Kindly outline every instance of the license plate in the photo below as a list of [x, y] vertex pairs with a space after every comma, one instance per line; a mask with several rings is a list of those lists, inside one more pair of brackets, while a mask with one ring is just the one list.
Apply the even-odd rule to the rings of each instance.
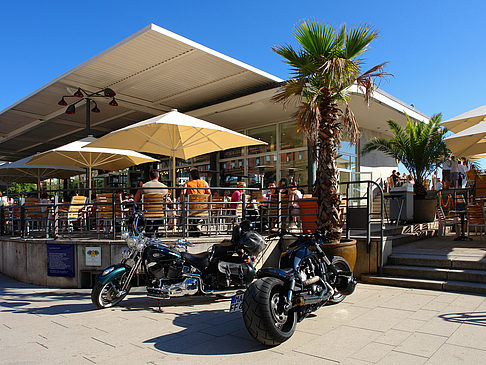
[[230, 312], [237, 312], [242, 311], [242, 308], [244, 293], [240, 293], [242, 294], [237, 294], [232, 297], [231, 302], [230, 308]]

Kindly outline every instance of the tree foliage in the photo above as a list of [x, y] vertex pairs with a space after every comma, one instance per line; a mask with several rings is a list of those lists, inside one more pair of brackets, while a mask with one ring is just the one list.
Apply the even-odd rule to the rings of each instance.
[[364, 72], [362, 70], [364, 63], [360, 56], [367, 51], [370, 44], [379, 34], [369, 26], [360, 26], [348, 30], [344, 24], [338, 29], [330, 25], [323, 25], [313, 20], [306, 20], [295, 28], [294, 36], [300, 47], [296, 49], [290, 45], [277, 46], [272, 49], [282, 57], [290, 67], [291, 78], [283, 83], [282, 87], [275, 100], [286, 103], [298, 100], [298, 110], [295, 116], [298, 130], [306, 134], [315, 151], [319, 151], [317, 173], [314, 194], [318, 198], [319, 210], [317, 221], [319, 227], [334, 241], [339, 240], [342, 232], [339, 216], [340, 199], [336, 161], [342, 133], [345, 132], [354, 143], [359, 136], [359, 129], [354, 115], [348, 104], [350, 89], [355, 84], [363, 94], [365, 101], [369, 103], [372, 93], [375, 88], [375, 80], [385, 75], [383, 71], [384, 62]]
[[450, 153], [444, 140], [447, 130], [440, 125], [442, 115], [439, 113], [431, 117], [430, 121], [427, 123], [415, 120], [411, 118], [407, 115], [407, 124], [404, 128], [392, 119], [387, 122], [390, 129], [393, 133], [394, 137], [390, 139], [378, 138], [374, 138], [367, 143], [362, 150], [363, 154], [373, 151], [380, 151], [394, 158], [402, 163], [407, 169], [415, 180], [416, 192], [420, 193], [424, 191], [424, 183], [426, 178], [441, 164]]

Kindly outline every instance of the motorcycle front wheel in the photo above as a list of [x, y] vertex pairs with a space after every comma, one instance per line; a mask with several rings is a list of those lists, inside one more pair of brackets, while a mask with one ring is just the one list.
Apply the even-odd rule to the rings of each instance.
[[294, 310], [286, 311], [284, 309], [285, 300], [284, 299], [287, 293], [283, 281], [273, 277], [266, 277], [257, 280], [249, 287], [245, 293], [243, 301], [243, 317], [245, 325], [251, 336], [264, 345], [275, 346], [280, 344], [289, 339], [293, 334], [295, 330], [297, 321], [297, 316]]
[[98, 283], [97, 281], [91, 293], [91, 299], [94, 305], [100, 309], [107, 308], [115, 306], [119, 303], [125, 298], [128, 293], [130, 289], [130, 284], [124, 293], [120, 293], [122, 287], [124, 282], [128, 278], [128, 273], [124, 273], [121, 277], [112, 281], [108, 282], [105, 284]]
[[[339, 256], [334, 256], [332, 260], [332, 263], [336, 268], [338, 272], [349, 272], [352, 270], [351, 269], [348, 263], [343, 257]], [[346, 297], [347, 296], [336, 291], [336, 293], [330, 298], [326, 304], [337, 304], [343, 301]]]

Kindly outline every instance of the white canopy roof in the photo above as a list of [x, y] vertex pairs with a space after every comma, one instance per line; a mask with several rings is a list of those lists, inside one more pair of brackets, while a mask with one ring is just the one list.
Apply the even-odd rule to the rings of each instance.
[[277, 86], [280, 79], [155, 25], [152, 24], [105, 51], [65, 73], [0, 113], [0, 160], [11, 161], [60, 146], [85, 136], [85, 112], [80, 102], [74, 115], [65, 114], [65, 107], [56, 105], [62, 96], [71, 95], [80, 87], [90, 92], [109, 87], [117, 93], [118, 107], [108, 106], [109, 99], [96, 99], [101, 113], [91, 113], [91, 132], [97, 137], [106, 133], [169, 111], [174, 108], [184, 112]]

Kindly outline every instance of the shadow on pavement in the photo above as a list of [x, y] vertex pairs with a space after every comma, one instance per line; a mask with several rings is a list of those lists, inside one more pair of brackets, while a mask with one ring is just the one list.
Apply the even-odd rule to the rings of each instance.
[[454, 313], [442, 314], [438, 316], [448, 322], [453, 322], [471, 325], [482, 326], [486, 326], [486, 312], [460, 312], [458, 313]]
[[[167, 334], [152, 338], [143, 342], [146, 343], [153, 343], [154, 347], [162, 352], [190, 355], [225, 355], [247, 353], [261, 351], [268, 348], [249, 338], [245, 339], [247, 332], [241, 317], [241, 313], [229, 313], [223, 310], [204, 310], [206, 311], [188, 312], [180, 314], [176, 314], [173, 324], [184, 329], [180, 332]], [[237, 337], [231, 334], [239, 334]]]

